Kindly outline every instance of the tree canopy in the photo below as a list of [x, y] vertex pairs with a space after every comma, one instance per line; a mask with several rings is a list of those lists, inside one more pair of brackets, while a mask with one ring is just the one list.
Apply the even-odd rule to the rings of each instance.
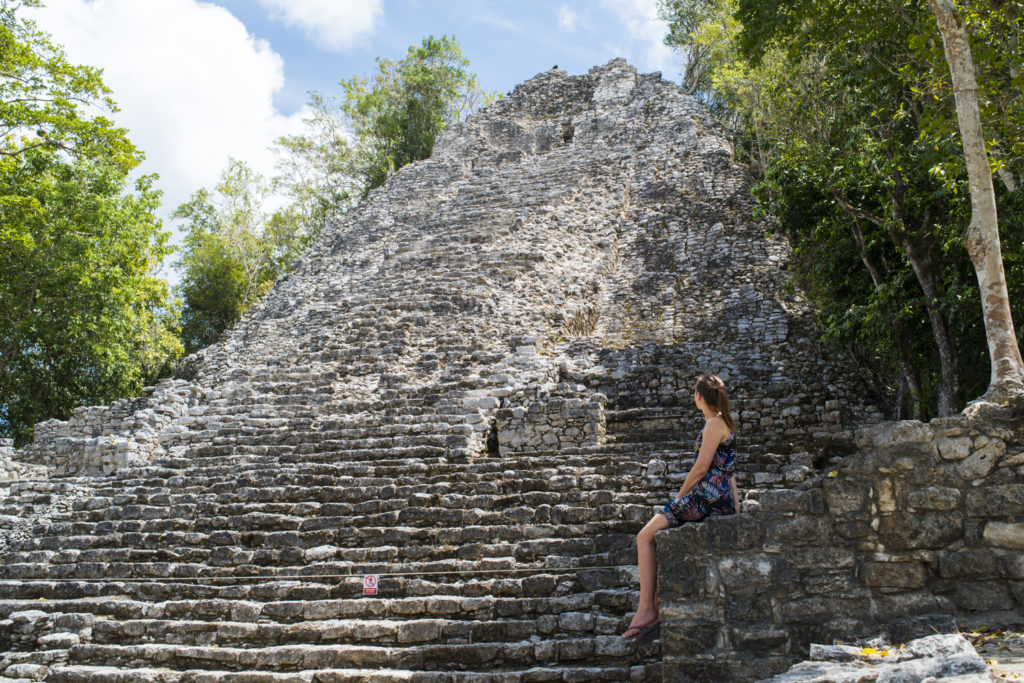
[[178, 207], [174, 215], [187, 220], [184, 247], [177, 265], [183, 274], [179, 289], [183, 300], [182, 319], [182, 338], [187, 352], [191, 353], [213, 342], [267, 292], [279, 276], [290, 269], [298, 255], [316, 234], [294, 204], [272, 212], [266, 210], [270, 188], [269, 182], [242, 161], [231, 159], [213, 193], [202, 189], [193, 194], [190, 201]]
[[0, 1], [0, 298], [0, 432], [24, 443], [36, 422], [53, 417], [66, 418], [75, 406], [108, 402], [135, 393], [165, 370], [181, 350], [177, 335], [177, 310], [164, 281], [156, 274], [169, 251], [168, 236], [154, 214], [160, 201], [151, 176], [141, 177], [130, 191], [127, 180], [142, 158], [125, 133], [102, 114], [117, 111], [96, 69], [69, 64], [56, 46], [17, 11], [39, 3]]
[[[955, 412], [967, 397], [981, 395], [988, 381], [986, 348], [977, 283], [963, 242], [971, 206], [947, 66], [934, 17], [924, 1], [869, 0], [811, 3], [782, 0], [724, 0], [664, 2], [661, 10], [668, 15], [697, 6], [690, 19], [673, 24], [681, 34], [670, 38], [702, 59], [703, 96], [736, 131], [738, 147], [762, 181], [755, 191], [763, 209], [776, 216], [776, 229], [791, 237], [797, 274], [816, 301], [827, 337], [854, 355], [898, 415], [925, 416]], [[1024, 229], [1019, 188], [1020, 163], [1004, 150], [1020, 149], [1021, 3], [1002, 3], [999, 9], [977, 1], [965, 14], [979, 51], [979, 89], [984, 93], [982, 115], [1003, 183], [996, 189], [1010, 300], [1021, 300], [1020, 249]]]

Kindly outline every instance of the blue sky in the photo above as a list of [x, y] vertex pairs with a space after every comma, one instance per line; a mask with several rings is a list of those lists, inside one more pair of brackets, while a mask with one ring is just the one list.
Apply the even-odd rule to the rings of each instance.
[[515, 85], [556, 64], [572, 73], [581, 73], [616, 56], [624, 56], [644, 71], [665, 70], [666, 77], [674, 78], [680, 60], [661, 44], [665, 26], [655, 20], [656, 1], [626, 2], [556, 2], [541, 0], [520, 0], [516, 2], [496, 2], [492, 0], [401, 0], [381, 3], [383, 11], [372, 32], [340, 50], [328, 49], [297, 25], [287, 26], [254, 0], [220, 0], [215, 3], [228, 9], [257, 37], [266, 39], [285, 59], [285, 86], [277, 98], [278, 105], [288, 111], [304, 104], [308, 90], [330, 90], [342, 77], [370, 74], [375, 56], [397, 57], [427, 35], [455, 35], [486, 90], [508, 91]]
[[[503, 93], [555, 64], [574, 75], [621, 56], [643, 72], [662, 71], [666, 78], [678, 81], [682, 60], [661, 43], [667, 27], [657, 19], [657, 0], [520, 0], [514, 2], [487, 0], [44, 0], [46, 6], [31, 15], [64, 48], [70, 61], [100, 67], [120, 109], [115, 118], [148, 157], [141, 171], [160, 174], [165, 223], [180, 243], [179, 228], [168, 216], [197, 189], [213, 185], [230, 157], [242, 159], [267, 176], [273, 173], [275, 157], [270, 145], [278, 136], [300, 132], [309, 90], [339, 94], [338, 81], [355, 75], [372, 76], [375, 57], [400, 58], [407, 48], [428, 35], [455, 35], [484, 89]], [[163, 273], [174, 283], [178, 276], [166, 266]]]

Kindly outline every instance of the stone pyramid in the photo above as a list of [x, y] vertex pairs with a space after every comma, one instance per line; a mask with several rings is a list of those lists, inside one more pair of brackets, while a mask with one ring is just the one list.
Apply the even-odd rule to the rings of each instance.
[[[848, 443], [852, 428], [878, 419], [857, 376], [818, 344], [812, 310], [786, 274], [788, 246], [753, 217], [748, 181], [721, 126], [675, 85], [615, 60], [580, 77], [551, 69], [439, 137], [432, 158], [403, 168], [319, 239], [262, 303], [216, 344], [185, 360], [177, 378], [147, 389], [144, 395], [37, 425], [35, 442], [14, 454], [19, 480], [0, 481], [0, 677], [58, 681], [522, 681], [660, 680], [659, 642], [632, 650], [618, 637], [637, 598], [634, 534], [686, 475], [698, 426], [691, 388], [700, 371], [717, 372], [729, 383], [741, 429], [741, 486], [749, 500], [763, 489], [795, 484]], [[363, 594], [367, 575], [380, 577], [376, 595]]]

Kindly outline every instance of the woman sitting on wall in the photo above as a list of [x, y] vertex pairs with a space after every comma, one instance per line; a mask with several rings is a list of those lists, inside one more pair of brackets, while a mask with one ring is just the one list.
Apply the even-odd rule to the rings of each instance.
[[657, 602], [657, 561], [655, 547], [655, 533], [660, 530], [702, 520], [709, 516], [739, 513], [740, 507], [734, 474], [736, 447], [735, 425], [731, 416], [727, 391], [723, 381], [715, 375], [701, 375], [696, 384], [694, 398], [696, 406], [704, 413], [705, 425], [696, 440], [697, 457], [677, 496], [648, 522], [637, 536], [638, 564], [640, 583], [640, 595], [637, 611], [623, 637], [636, 643], [647, 641], [656, 636], [660, 626]]

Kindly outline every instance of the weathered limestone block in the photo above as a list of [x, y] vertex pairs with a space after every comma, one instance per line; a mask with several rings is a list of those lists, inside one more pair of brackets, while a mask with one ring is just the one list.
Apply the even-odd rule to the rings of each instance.
[[861, 681], [872, 680], [896, 682], [952, 679], [964, 683], [973, 682], [982, 683], [989, 680], [988, 669], [984, 660], [964, 637], [954, 633], [929, 635], [901, 646], [875, 640], [869, 646], [827, 645], [813, 644], [810, 649], [810, 660], [796, 665], [786, 673], [768, 679], [763, 683], [798, 683], [814, 681]]
[[35, 465], [16, 459], [16, 451], [13, 446], [13, 439], [0, 439], [0, 482], [30, 478], [45, 478], [47, 469], [42, 465]]
[[865, 584], [870, 587], [899, 588], [906, 589], [921, 588], [926, 584], [927, 572], [922, 562], [910, 562], [866, 562], [861, 566], [859, 575]]
[[1006, 452], [1006, 444], [1000, 439], [989, 439], [985, 436], [975, 440], [975, 450], [965, 459], [958, 464], [958, 471], [964, 479], [973, 481], [986, 477], [995, 468], [999, 461]]
[[[964, 493], [960, 489], [944, 486], [933, 486], [909, 491], [906, 495], [906, 504], [908, 512], [912, 513], [921, 510], [950, 511], [960, 507], [964, 498]], [[972, 502], [981, 497], [976, 493], [967, 498], [969, 507]]]
[[945, 548], [964, 535], [964, 524], [962, 514], [955, 511], [949, 512], [933, 512], [899, 513], [882, 516], [878, 530], [878, 538], [887, 549], [899, 550], [935, 548]]
[[950, 460], [962, 460], [970, 455], [972, 450], [972, 441], [969, 437], [959, 436], [938, 438], [937, 445], [940, 455], [943, 459]]
[[990, 521], [985, 525], [983, 535], [984, 542], [995, 547], [1024, 550], [1024, 523], [1008, 523], [997, 521]]
[[933, 432], [926, 425], [916, 421], [901, 421], [897, 422], [882, 423], [862, 429], [856, 436], [858, 447], [863, 450], [884, 449], [888, 455], [901, 455], [906, 452], [914, 454], [930, 454], [935, 453], [937, 449]]

